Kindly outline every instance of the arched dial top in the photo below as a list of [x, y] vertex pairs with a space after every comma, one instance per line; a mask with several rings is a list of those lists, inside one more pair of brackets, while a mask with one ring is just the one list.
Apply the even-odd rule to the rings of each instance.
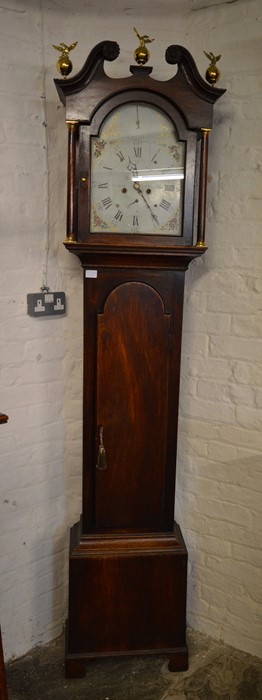
[[123, 105], [113, 111], [105, 121], [98, 136], [93, 136], [91, 140], [91, 233], [110, 232], [129, 234], [139, 233], [181, 236], [183, 204], [185, 155], [185, 142], [179, 141], [173, 124], [162, 111], [148, 104], [139, 102]]

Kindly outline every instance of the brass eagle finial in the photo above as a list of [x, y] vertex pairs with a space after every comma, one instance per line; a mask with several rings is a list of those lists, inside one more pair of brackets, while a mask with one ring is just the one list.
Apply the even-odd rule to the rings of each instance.
[[210, 62], [210, 64], [207, 69], [206, 72], [205, 77], [207, 81], [208, 82], [212, 85], [213, 85], [219, 80], [220, 76], [220, 72], [216, 65], [216, 64], [219, 60], [221, 58], [221, 54], [215, 56], [212, 52], [208, 52], [204, 51], [205, 56], [207, 57]]
[[134, 31], [138, 38], [140, 43], [138, 48], [136, 49], [134, 53], [134, 57], [137, 63], [142, 66], [149, 60], [150, 54], [146, 46], [147, 43], [150, 43], [154, 41], [154, 38], [151, 38], [147, 35], [142, 35], [138, 32], [136, 28], [134, 26]]
[[78, 40], [69, 46], [62, 42], [58, 45], [51, 45], [58, 51], [62, 53], [58, 60], [56, 64], [57, 69], [65, 79], [69, 74], [72, 70], [73, 66], [71, 61], [69, 57], [69, 52], [73, 50], [77, 46]]

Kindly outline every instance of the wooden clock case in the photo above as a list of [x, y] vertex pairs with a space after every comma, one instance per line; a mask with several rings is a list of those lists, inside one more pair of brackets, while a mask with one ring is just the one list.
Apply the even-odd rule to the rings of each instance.
[[[81, 71], [72, 79], [55, 81], [60, 98], [65, 106], [68, 129], [68, 183], [66, 248], [79, 257], [84, 271], [84, 387], [83, 420], [83, 510], [81, 520], [71, 530], [69, 573], [69, 602], [66, 650], [66, 676], [84, 676], [87, 660], [97, 657], [143, 654], [162, 654], [170, 656], [169, 669], [179, 671], [187, 669], [186, 618], [187, 552], [178, 524], [174, 520], [175, 478], [184, 279], [189, 262], [205, 252], [205, 214], [208, 138], [212, 125], [213, 104], [225, 91], [210, 86], [202, 79], [189, 52], [181, 46], [170, 46], [165, 54], [167, 62], [178, 66], [175, 76], [168, 81], [157, 81], [150, 77], [151, 68], [131, 66], [131, 76], [120, 79], [109, 78], [104, 71], [104, 61], [117, 59], [119, 48], [115, 42], [105, 41], [94, 47]], [[120, 105], [139, 101], [161, 109], [175, 125], [180, 140], [186, 141], [186, 159], [182, 236], [103, 233], [89, 233], [90, 189], [90, 136], [98, 133], [105, 117]], [[97, 457], [102, 426], [104, 442], [100, 446], [103, 468], [97, 468]]]

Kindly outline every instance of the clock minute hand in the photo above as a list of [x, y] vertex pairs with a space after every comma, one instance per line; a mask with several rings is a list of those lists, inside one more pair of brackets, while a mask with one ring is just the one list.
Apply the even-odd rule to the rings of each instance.
[[159, 223], [158, 220], [157, 216], [154, 214], [143, 193], [139, 186], [137, 187], [136, 188], [137, 192], [140, 194], [145, 203], [149, 210], [151, 214], [152, 219], [158, 224]]

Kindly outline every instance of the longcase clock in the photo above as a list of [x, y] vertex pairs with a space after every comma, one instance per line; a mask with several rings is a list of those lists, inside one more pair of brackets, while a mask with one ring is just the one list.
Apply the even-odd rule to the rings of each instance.
[[181, 46], [170, 46], [166, 53], [166, 61], [177, 66], [176, 76], [166, 81], [155, 81], [150, 75], [152, 69], [144, 66], [130, 66], [131, 75], [122, 79], [107, 77], [103, 62], [117, 59], [119, 48], [115, 42], [105, 41], [94, 47], [81, 71], [72, 79], [55, 81], [60, 98], [65, 106], [68, 129], [68, 194], [66, 247], [80, 258], [84, 273], [84, 393], [83, 416], [83, 508], [81, 520], [71, 530], [69, 573], [69, 601], [66, 650], [66, 675], [83, 676], [88, 660], [95, 657], [142, 654], [164, 654], [170, 656], [169, 669], [181, 671], [187, 669], [186, 618], [187, 552], [180, 529], [174, 518], [176, 452], [184, 278], [189, 262], [205, 252], [205, 214], [208, 138], [212, 125], [213, 104], [225, 91], [209, 86], [201, 77], [189, 52]]

